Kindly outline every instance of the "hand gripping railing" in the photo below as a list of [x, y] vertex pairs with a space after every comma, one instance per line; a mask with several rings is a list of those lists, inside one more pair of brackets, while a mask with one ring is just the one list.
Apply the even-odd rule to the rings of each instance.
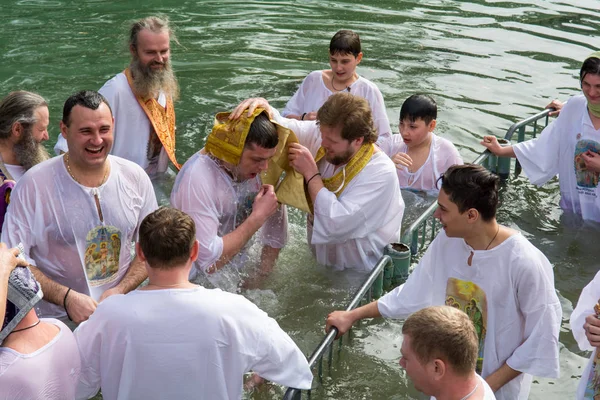
[[[360, 288], [356, 292], [348, 306], [346, 307], [346, 311], [350, 311], [358, 307], [365, 296], [369, 299], [372, 297], [372, 288], [373, 284], [383, 273], [385, 268], [392, 265], [392, 260], [389, 255], [382, 256]], [[338, 328], [332, 327], [313, 353], [308, 360], [309, 366], [312, 369], [318, 361], [318, 377], [322, 381], [323, 358], [327, 350], [329, 350], [328, 359], [328, 363], [330, 367], [333, 359], [333, 342], [338, 334]], [[300, 389], [288, 388], [283, 397], [284, 400], [297, 400], [301, 399], [302, 392]], [[342, 338], [340, 338], [340, 347], [342, 342]], [[310, 391], [308, 391], [308, 396], [310, 399]]]
[[[440, 225], [433, 216], [437, 206], [437, 202], [433, 202], [409, 227], [402, 236], [401, 242], [409, 245], [411, 255], [414, 255], [425, 248], [435, 237]], [[372, 297], [379, 297], [381, 289], [373, 288], [374, 282], [378, 285], [384, 275], [384, 270], [393, 263], [389, 256], [384, 255], [379, 261], [361, 287], [356, 293], [346, 311], [352, 310], [358, 306], [366, 294], [369, 302]], [[554, 109], [546, 109], [514, 124], [507, 131], [501, 143], [508, 143], [518, 131], [517, 142], [525, 141], [526, 129], [530, 124], [532, 129], [531, 135], [534, 139], [540, 129], [538, 121], [545, 118], [542, 128], [548, 126], [549, 114]], [[472, 164], [480, 164], [504, 178], [508, 178], [511, 168], [511, 159], [503, 157], [498, 158], [486, 149], [474, 160]], [[332, 327], [331, 331], [324, 338], [309, 359], [309, 366], [312, 368], [318, 360], [318, 376], [322, 381], [322, 365], [325, 352], [329, 349], [328, 363], [331, 367], [333, 356], [333, 342], [338, 333], [336, 328]], [[283, 398], [285, 400], [301, 400], [302, 391], [294, 388], [288, 388]], [[517, 177], [521, 171], [521, 165], [516, 160], [514, 170]], [[341, 349], [342, 337], [339, 342]], [[310, 399], [310, 390], [307, 395]]]

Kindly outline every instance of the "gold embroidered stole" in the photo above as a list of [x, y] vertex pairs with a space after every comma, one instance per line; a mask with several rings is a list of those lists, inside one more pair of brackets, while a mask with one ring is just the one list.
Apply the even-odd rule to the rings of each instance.
[[[369, 143], [361, 146], [357, 152], [346, 165], [330, 178], [322, 179], [325, 187], [339, 198], [347, 186], [351, 181], [368, 163], [372, 157], [375, 149], [373, 144]], [[325, 150], [322, 146], [318, 151], [314, 161], [318, 163], [325, 155]]]
[[[177, 161], [175, 155], [175, 115], [172, 98], [168, 95], [166, 107], [162, 107], [154, 97], [142, 98], [141, 96], [135, 95], [139, 104], [145, 113], [151, 123], [158, 138], [165, 149], [168, 157], [178, 170], [182, 167]], [[132, 76], [129, 67], [122, 72], [126, 75], [129, 84], [134, 94], [135, 94]]]

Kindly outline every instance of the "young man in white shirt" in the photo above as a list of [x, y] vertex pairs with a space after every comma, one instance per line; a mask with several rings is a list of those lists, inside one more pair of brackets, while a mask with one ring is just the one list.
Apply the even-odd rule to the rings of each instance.
[[88, 321], [80, 325], [75, 333], [81, 354], [82, 371], [77, 398], [91, 398], [101, 389], [105, 400], [154, 398], [175, 399], [240, 399], [242, 394], [243, 375], [251, 370], [264, 378], [286, 386], [307, 389], [311, 387], [312, 375], [306, 358], [287, 334], [281, 330], [277, 323], [243, 296], [224, 292], [219, 289], [207, 289], [188, 282], [188, 276], [199, 251], [199, 244], [195, 235], [195, 222], [186, 214], [174, 208], [161, 208], [146, 217], [140, 226], [140, 241], [136, 245], [136, 254], [145, 264], [149, 279], [148, 285], [126, 295], [112, 296], [102, 303]]
[[546, 257], [518, 232], [496, 223], [499, 178], [479, 165], [451, 166], [443, 176], [435, 217], [439, 219], [443, 227], [405, 283], [376, 301], [351, 311], [335, 311], [327, 317], [326, 331], [335, 326], [342, 335], [359, 319], [381, 317], [402, 319], [425, 307], [445, 304], [461, 309], [467, 313], [473, 322], [479, 337], [479, 355], [476, 370], [489, 384], [499, 400], [527, 399], [533, 376], [557, 378], [559, 373], [558, 354], [558, 337], [562, 313], [559, 301], [555, 291], [552, 267]]

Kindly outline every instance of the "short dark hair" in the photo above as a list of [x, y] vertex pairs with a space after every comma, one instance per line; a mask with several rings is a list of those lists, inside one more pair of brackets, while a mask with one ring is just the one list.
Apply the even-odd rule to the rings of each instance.
[[433, 98], [424, 94], [414, 94], [407, 98], [402, 105], [400, 112], [400, 122], [401, 122], [407, 119], [414, 123], [418, 119], [422, 119], [427, 125], [433, 120], [437, 119], [437, 104]]
[[347, 54], [351, 54], [355, 57], [357, 57], [361, 51], [361, 46], [360, 39], [358, 34], [350, 30], [340, 30], [331, 38], [330, 44], [329, 51], [331, 55], [340, 54], [344, 55]]
[[583, 63], [580, 70], [580, 85], [587, 74], [600, 75], [600, 58], [594, 57], [588, 57]]
[[245, 142], [245, 147], [247, 147], [251, 144], [267, 149], [271, 149], [277, 146], [279, 139], [276, 126], [270, 121], [266, 112], [264, 112], [256, 116], [251, 125]]
[[94, 91], [84, 90], [71, 95], [66, 101], [63, 108], [63, 112], [62, 121], [66, 126], [70, 126], [70, 117], [72, 109], [77, 105], [93, 110], [97, 110], [102, 103], [106, 104], [110, 111], [112, 117], [112, 110], [106, 98], [98, 92]]
[[192, 247], [196, 239], [196, 228], [193, 219], [185, 213], [179, 210], [169, 207], [162, 207], [149, 214], [143, 220], [139, 229], [139, 243], [146, 260], [150, 267], [167, 269], [173, 267], [179, 266], [186, 262], [189, 258]]
[[498, 204], [498, 195], [500, 178], [480, 165], [470, 164], [463, 165], [455, 165], [449, 168], [440, 178], [442, 182], [441, 189], [448, 195], [450, 200], [456, 205], [461, 213], [473, 208], [477, 210], [484, 221], [491, 221], [496, 215]]
[[347, 92], [338, 92], [329, 97], [317, 112], [317, 123], [322, 126], [333, 127], [341, 126], [341, 137], [346, 140], [351, 141], [362, 137], [364, 139], [363, 143], [376, 143], [378, 135], [373, 121], [371, 109], [367, 100], [362, 97], [353, 95]]
[[451, 365], [455, 372], [460, 375], [465, 376], [475, 371], [478, 355], [478, 338], [473, 323], [464, 312], [456, 308], [444, 305], [446, 306], [433, 306], [422, 309], [410, 315], [403, 324], [402, 331], [403, 335], [410, 335], [411, 348], [422, 365], [436, 359], [440, 359]]

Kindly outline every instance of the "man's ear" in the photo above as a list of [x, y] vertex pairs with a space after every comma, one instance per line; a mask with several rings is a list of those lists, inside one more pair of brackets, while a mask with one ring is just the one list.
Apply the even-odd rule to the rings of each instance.
[[66, 139], [67, 137], [67, 127], [65, 123], [61, 120], [59, 126], [60, 126], [60, 130], [63, 137], [64, 138]]
[[440, 359], [436, 359], [434, 360], [433, 361], [433, 367], [434, 379], [439, 380], [443, 378], [445, 376], [446, 372], [446, 366], [444, 361]]
[[19, 122], [14, 122], [11, 128], [11, 135], [17, 137], [15, 138], [20, 138], [24, 131], [23, 125]]
[[139, 260], [145, 263], [146, 262], [146, 258], [141, 248], [141, 246], [139, 242], [136, 242], [135, 247], [136, 256], [140, 259]]
[[437, 124], [437, 123], [436, 119], [434, 119], [429, 123], [428, 127], [428, 131], [430, 132], [433, 132]]
[[357, 56], [356, 59], [358, 64], [359, 63], [360, 63], [363, 57], [363, 53], [361, 51]]
[[199, 253], [199, 244], [198, 240], [195, 240], [194, 244], [192, 246], [190, 254], [190, 258], [192, 262], [195, 262], [197, 260]]
[[468, 223], [473, 223], [479, 220], [480, 216], [480, 214], [478, 210], [474, 208], [470, 208], [470, 209], [466, 211], [468, 220]]

